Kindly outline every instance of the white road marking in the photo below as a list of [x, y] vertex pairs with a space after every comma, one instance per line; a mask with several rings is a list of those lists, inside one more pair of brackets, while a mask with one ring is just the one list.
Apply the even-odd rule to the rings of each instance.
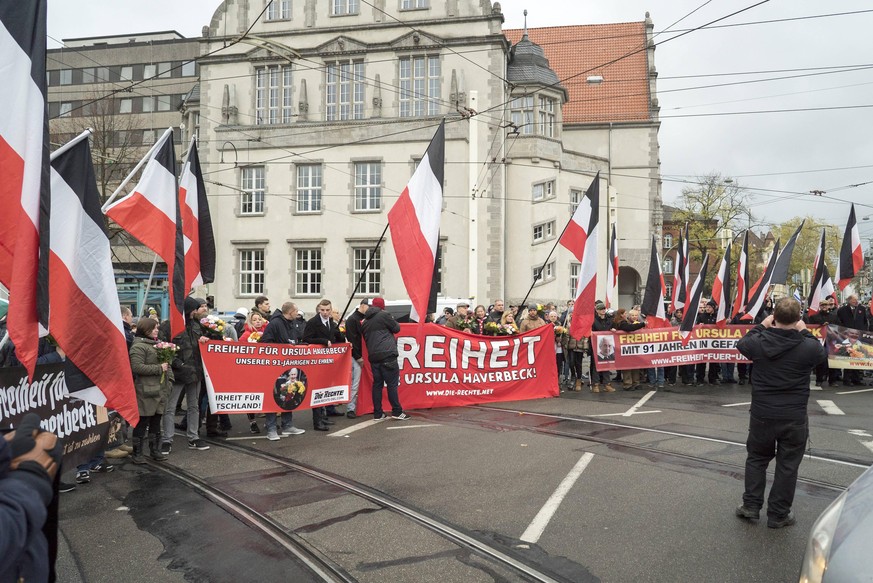
[[[266, 435], [251, 435], [249, 436], [242, 436], [228, 437], [224, 439], [227, 441], [240, 441], [251, 440], [268, 439]], [[280, 433], [279, 437], [282, 438], [287, 437], [291, 436], [282, 436]]]
[[826, 413], [833, 415], [846, 415], [833, 401], [827, 400], [817, 400], [817, 402]]
[[866, 447], [872, 452], [873, 452], [873, 441], [866, 442], [864, 441], [859, 442]]
[[848, 430], [848, 433], [855, 436], [862, 437], [873, 437], [873, 435], [872, 435], [865, 430], [859, 429], [851, 429], [853, 430]]
[[622, 416], [631, 416], [648, 401], [651, 397], [655, 395], [657, 391], [650, 391], [643, 397], [633, 406], [629, 410], [622, 414]]
[[752, 403], [750, 402], [740, 402], [742, 403], [725, 404], [721, 406], [724, 407], [733, 407], [740, 406], [749, 405]]
[[575, 482], [586, 468], [595, 455], [589, 452], [584, 454], [562, 481], [531, 522], [520, 538], [521, 541], [532, 543], [536, 543], [539, 539], [564, 498], [569, 492]]
[[[630, 416], [626, 412], [624, 413], [616, 413], [604, 414], [590, 415], [590, 417], [596, 417], [619, 416]], [[657, 410], [648, 410], [646, 411], [636, 411], [630, 414], [633, 415], [645, 414], [654, 413], [659, 413], [663, 411]]]
[[330, 433], [327, 437], [342, 437], [350, 434], [354, 432], [383, 422], [387, 417], [380, 419], [372, 419], [355, 424], [345, 429]]
[[853, 394], [858, 393], [869, 392], [873, 391], [873, 387], [869, 389], [864, 389], [848, 391], [837, 392], [836, 394]]
[[394, 426], [386, 428], [389, 430], [412, 429], [431, 427], [440, 427], [440, 424], [418, 424], [416, 425], [410, 425]]

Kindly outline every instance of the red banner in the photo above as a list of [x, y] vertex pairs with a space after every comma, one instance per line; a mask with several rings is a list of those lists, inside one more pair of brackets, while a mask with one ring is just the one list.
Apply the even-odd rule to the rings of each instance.
[[211, 411], [215, 413], [242, 413], [298, 411], [328, 405], [349, 402], [351, 372], [351, 345], [347, 343], [333, 345], [329, 347], [318, 345], [291, 345], [243, 342], [212, 341], [200, 346]]
[[[596, 368], [600, 371], [608, 371], [691, 365], [702, 363], [750, 363], [736, 348], [736, 344], [754, 325], [731, 325], [721, 328], [714, 325], [699, 325], [694, 327], [687, 342], [683, 343], [677, 327], [650, 329], [646, 328], [630, 333], [613, 331], [593, 333], [592, 338]], [[820, 326], [809, 326], [810, 332], [817, 337], [821, 336]]]
[[[421, 409], [459, 406], [492, 402], [522, 400], [559, 396], [553, 325], [545, 326], [527, 333], [509, 336], [483, 336], [462, 332], [434, 324], [401, 324], [401, 331], [397, 337], [400, 369], [399, 399], [404, 409]], [[366, 359], [366, 348], [365, 359], [358, 395], [357, 414], [372, 413], [372, 374]], [[383, 406], [388, 406], [387, 391], [383, 388]]]

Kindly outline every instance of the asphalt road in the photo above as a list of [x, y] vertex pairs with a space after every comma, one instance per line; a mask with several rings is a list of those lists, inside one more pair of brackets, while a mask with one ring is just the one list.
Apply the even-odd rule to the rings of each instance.
[[[292, 459], [359, 482], [519, 556], [566, 581], [706, 581], [767, 582], [796, 581], [808, 531], [818, 514], [873, 460], [873, 391], [844, 388], [814, 391], [810, 400], [810, 457], [802, 462], [795, 504], [797, 525], [778, 530], [736, 519], [732, 510], [741, 501], [749, 386], [678, 387], [675, 392], [564, 393], [561, 398], [414, 412], [409, 422], [338, 419], [331, 433], [312, 432], [308, 414], [297, 417], [306, 434], [271, 442], [250, 437], [245, 416], [234, 416], [233, 441]], [[58, 564], [60, 581], [315, 581], [286, 550], [154, 467], [126, 464], [61, 497], [62, 546]], [[476, 562], [436, 537], [332, 488], [308, 482], [288, 471], [277, 471], [260, 459], [218, 447], [202, 452], [188, 450], [179, 442], [169, 461], [223, 488], [236, 492], [338, 563], [358, 581], [514, 581], [514, 575]]]

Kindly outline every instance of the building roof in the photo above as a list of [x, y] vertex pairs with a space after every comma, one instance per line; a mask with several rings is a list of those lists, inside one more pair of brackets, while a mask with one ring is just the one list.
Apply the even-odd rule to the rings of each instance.
[[[585, 123], [639, 121], [651, 121], [647, 51], [639, 50], [647, 41], [645, 21], [638, 22], [534, 28], [528, 28], [528, 39], [543, 48], [549, 65], [569, 94], [569, 102], [563, 105], [563, 123]], [[514, 44], [521, 41], [523, 29], [508, 29], [503, 31], [508, 40]], [[603, 76], [603, 83], [587, 84], [588, 76]], [[636, 50], [640, 51], [610, 65], [601, 66]]]
[[507, 79], [514, 85], [532, 85], [551, 86], [561, 91], [566, 95], [566, 90], [561, 86], [557, 74], [550, 68], [548, 60], [543, 49], [536, 44], [530, 41], [528, 35], [523, 35], [520, 41], [513, 46], [510, 60], [507, 69]]

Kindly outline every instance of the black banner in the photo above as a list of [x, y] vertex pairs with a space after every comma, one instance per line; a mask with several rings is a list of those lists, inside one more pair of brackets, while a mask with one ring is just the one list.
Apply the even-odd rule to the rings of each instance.
[[[110, 417], [106, 409], [78, 399], [70, 398], [67, 391], [62, 364], [37, 365], [33, 384], [28, 381], [26, 370], [22, 367], [0, 368], [0, 428], [15, 428], [25, 414], [33, 412], [40, 416], [42, 429], [53, 433], [64, 441], [64, 467], [69, 469], [86, 462], [102, 452], [106, 447], [110, 429]], [[118, 417], [113, 411], [113, 417]]]

